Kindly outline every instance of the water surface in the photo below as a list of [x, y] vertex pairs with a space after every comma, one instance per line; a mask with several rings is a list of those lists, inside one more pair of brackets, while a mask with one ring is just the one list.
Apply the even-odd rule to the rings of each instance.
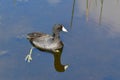
[[[76, 3], [75, 10], [73, 24], [72, 28], [70, 28], [70, 21], [71, 17], [72, 5], [73, 1], [67, 0], [64, 1], [60, 0], [35, 0], [37, 1], [31, 0], [16, 0], [15, 2], [11, 0], [1, 0], [0, 3], [0, 37], [0, 71], [0, 79], [3, 80], [52, 80], [79, 80], [77, 79], [86, 80], [119, 80], [120, 78], [120, 53], [120, 45], [119, 40], [120, 42], [120, 36], [114, 37], [109, 35], [109, 28], [106, 26], [112, 26], [110, 25], [106, 25], [105, 23], [101, 25], [99, 25], [91, 19], [90, 21], [86, 22], [85, 17], [87, 16], [78, 14], [78, 10], [79, 6], [78, 7]], [[69, 64], [69, 67], [66, 71], [61, 73], [56, 71], [54, 68], [53, 60], [54, 60], [52, 55], [45, 52], [42, 52], [36, 49], [33, 50], [33, 56], [32, 54], [33, 59], [31, 63], [26, 63], [24, 60], [25, 56], [28, 54], [31, 47], [32, 46], [25, 37], [26, 34], [32, 32], [38, 31], [47, 33], [51, 34], [53, 25], [57, 23], [59, 23], [64, 25], [69, 31], [68, 33], [61, 33], [61, 38], [64, 43], [64, 47], [61, 59], [62, 64]]]

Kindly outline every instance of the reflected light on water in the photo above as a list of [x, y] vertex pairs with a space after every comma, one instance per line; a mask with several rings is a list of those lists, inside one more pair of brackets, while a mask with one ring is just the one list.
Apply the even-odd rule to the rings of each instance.
[[[119, 11], [120, 7], [120, 3], [117, 2], [119, 1], [113, 0], [104, 0], [103, 8], [102, 15], [102, 23], [100, 24], [104, 25], [108, 25], [105, 27], [109, 28], [109, 33], [110, 35], [114, 35], [115, 36], [120, 34], [120, 26], [119, 28], [120, 22], [120, 9]], [[93, 0], [89, 7], [89, 21], [92, 20], [93, 20], [98, 23], [99, 23], [100, 10], [101, 4], [100, 0], [97, 0], [97, 4], [96, 6], [96, 2]], [[77, 14], [78, 16], [82, 16], [82, 15], [86, 14], [86, 0], [77, 0], [77, 5], [79, 12]]]

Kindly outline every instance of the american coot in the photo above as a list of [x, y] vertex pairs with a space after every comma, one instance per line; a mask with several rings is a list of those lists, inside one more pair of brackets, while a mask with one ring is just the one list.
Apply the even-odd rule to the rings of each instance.
[[[68, 65], [61, 65], [60, 61], [61, 51], [64, 45], [63, 44], [61, 40], [60, 39], [60, 34], [59, 36], [60, 31], [68, 32], [64, 27], [63, 25], [59, 24], [55, 24], [53, 28], [53, 34], [51, 35], [45, 33], [37, 32], [29, 33], [27, 36], [27, 38], [34, 47], [42, 51], [45, 51], [53, 53], [54, 57], [54, 64], [58, 64], [56, 65], [58, 66], [55, 65], [56, 69], [60, 70], [63, 71], [66, 69], [67, 69]], [[30, 53], [26, 56], [25, 60], [29, 62], [32, 60], [31, 53], [32, 55], [33, 46], [30, 50]], [[55, 54], [59, 54], [59, 56], [57, 55]], [[59, 66], [59, 69], [58, 68]]]
[[59, 32], [62, 31], [67, 32], [67, 31], [64, 27], [63, 25], [58, 24], [54, 26], [53, 29], [53, 34], [51, 35], [39, 32], [36, 32], [30, 33], [27, 35], [27, 39], [30, 41], [33, 46], [41, 50], [46, 50], [51, 52], [55, 52], [59, 50], [58, 49], [62, 48], [63, 45], [60, 39], [60, 37]]

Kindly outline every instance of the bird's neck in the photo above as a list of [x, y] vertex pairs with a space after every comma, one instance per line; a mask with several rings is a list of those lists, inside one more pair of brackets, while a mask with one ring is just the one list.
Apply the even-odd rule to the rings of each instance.
[[60, 38], [60, 33], [58, 32], [54, 32], [53, 35], [54, 39], [56, 40]]

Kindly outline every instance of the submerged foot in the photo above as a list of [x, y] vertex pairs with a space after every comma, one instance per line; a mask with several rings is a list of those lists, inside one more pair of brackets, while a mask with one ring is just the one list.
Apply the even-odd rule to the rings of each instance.
[[30, 62], [32, 61], [32, 57], [31, 54], [32, 56], [32, 51], [34, 47], [33, 46], [30, 50], [29, 54], [25, 57], [25, 61]]
[[30, 62], [32, 61], [32, 58], [30, 54], [29, 54], [25, 57], [25, 61]]

